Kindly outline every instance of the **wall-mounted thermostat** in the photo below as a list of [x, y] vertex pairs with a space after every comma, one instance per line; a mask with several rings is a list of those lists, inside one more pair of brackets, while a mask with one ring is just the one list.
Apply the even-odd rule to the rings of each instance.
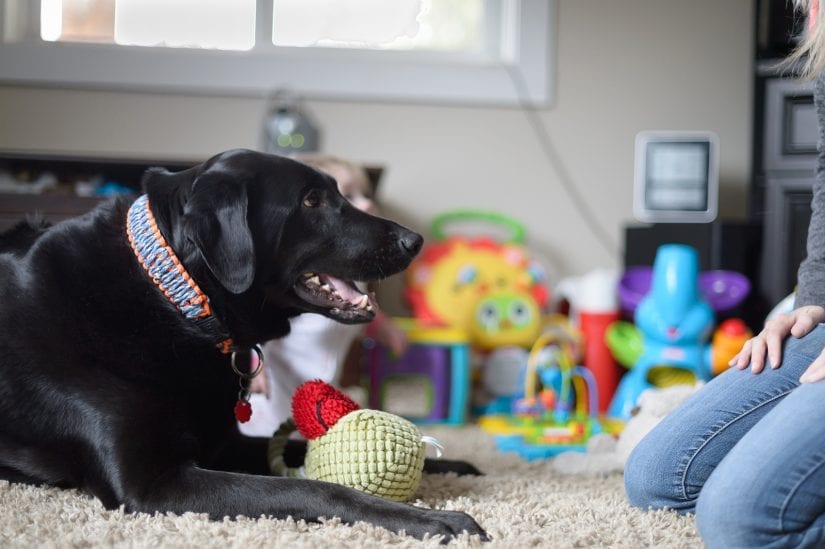
[[719, 149], [717, 136], [710, 132], [671, 132], [647, 131], [637, 134], [635, 146], [634, 215], [640, 222], [710, 222], [716, 218], [718, 206], [718, 181]]

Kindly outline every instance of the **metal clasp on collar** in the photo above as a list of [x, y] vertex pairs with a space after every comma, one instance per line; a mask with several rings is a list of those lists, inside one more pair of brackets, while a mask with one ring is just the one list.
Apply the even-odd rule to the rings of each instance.
[[231, 353], [231, 366], [234, 372], [243, 379], [250, 380], [260, 374], [264, 366], [264, 357], [262, 349], [260, 345], [256, 344], [251, 349], [257, 354], [258, 362], [256, 369], [248, 374], [240, 371], [236, 363], [238, 351], [238, 349], [233, 349]]

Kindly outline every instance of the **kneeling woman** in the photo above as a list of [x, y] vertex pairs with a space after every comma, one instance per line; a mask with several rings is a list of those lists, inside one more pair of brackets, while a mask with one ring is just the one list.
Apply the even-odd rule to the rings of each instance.
[[795, 0], [797, 7], [809, 13], [808, 37], [788, 61], [802, 62], [807, 76], [815, 77], [814, 96], [820, 131], [820, 150], [814, 187], [806, 259], [800, 264], [795, 310], [767, 321], [763, 330], [748, 342], [731, 362], [731, 368], [710, 382], [664, 420], [634, 449], [625, 468], [625, 486], [630, 503], [641, 508], [669, 508], [684, 513], [695, 513], [701, 535], [709, 547], [825, 546], [825, 380], [825, 290], [825, 74], [825, 25], [821, 21], [818, 0]]

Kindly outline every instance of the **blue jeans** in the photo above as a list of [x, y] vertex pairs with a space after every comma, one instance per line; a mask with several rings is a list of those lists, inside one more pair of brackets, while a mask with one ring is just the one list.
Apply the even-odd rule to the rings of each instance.
[[797, 379], [825, 347], [825, 323], [803, 338], [786, 340], [781, 368], [773, 370], [769, 366], [757, 376], [746, 370], [730, 369], [714, 379], [659, 423], [634, 449], [625, 467], [625, 487], [630, 504], [642, 508], [670, 508], [682, 513], [695, 513], [698, 529], [708, 547], [802, 547], [825, 546], [825, 381], [801, 385]]

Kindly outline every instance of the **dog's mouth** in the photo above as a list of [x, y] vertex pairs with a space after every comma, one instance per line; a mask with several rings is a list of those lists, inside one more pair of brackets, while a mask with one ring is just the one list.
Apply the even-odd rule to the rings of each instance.
[[359, 323], [371, 321], [376, 316], [377, 304], [373, 297], [360, 291], [352, 281], [347, 281], [325, 273], [308, 272], [301, 275], [293, 287], [296, 295], [314, 312], [318, 312], [340, 322], [349, 323]]

